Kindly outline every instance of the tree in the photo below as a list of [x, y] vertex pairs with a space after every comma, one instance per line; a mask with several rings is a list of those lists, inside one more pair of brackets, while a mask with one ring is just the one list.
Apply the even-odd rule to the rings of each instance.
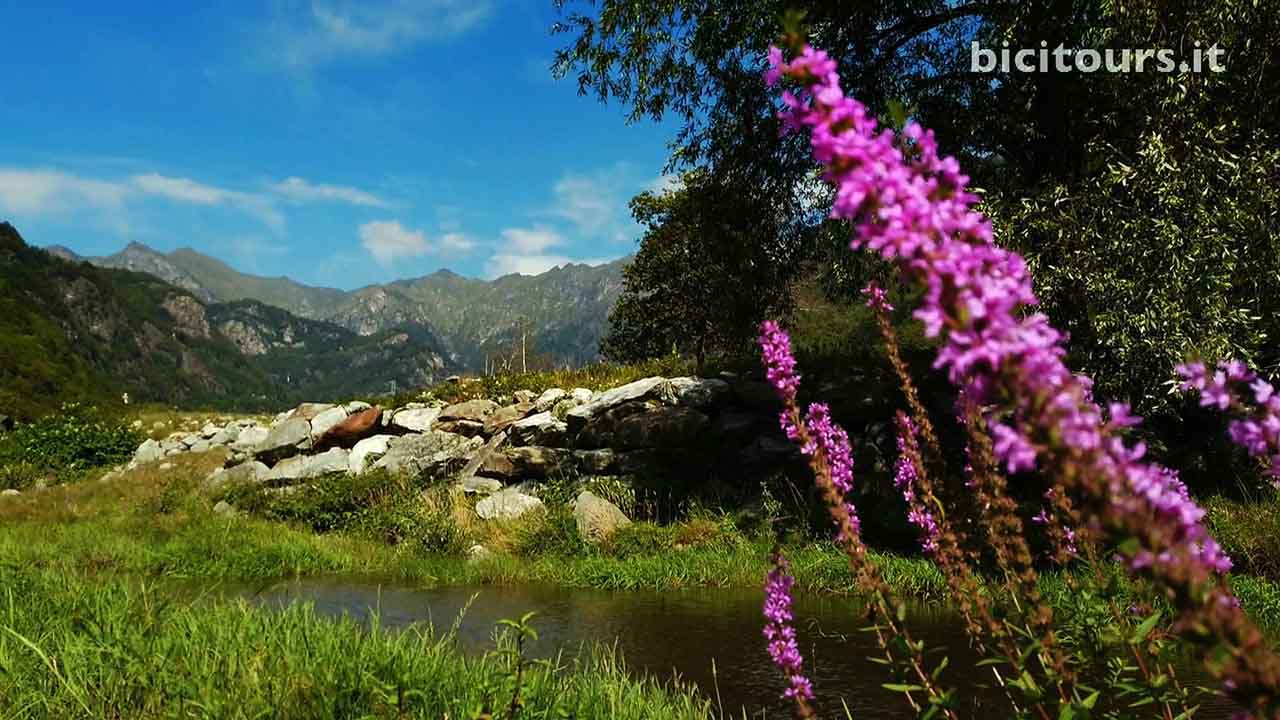
[[[1071, 348], [1077, 367], [1099, 378], [1099, 398], [1129, 398], [1149, 412], [1169, 409], [1163, 395], [1149, 391], [1171, 377], [1174, 359], [1189, 352], [1240, 354], [1275, 366], [1275, 320], [1280, 314], [1280, 267], [1276, 261], [1275, 148], [1280, 129], [1280, 3], [1239, 0], [1209, 3], [1180, 0], [767, 0], [600, 0], [583, 13], [575, 0], [555, 0], [564, 17], [556, 30], [570, 38], [557, 54], [556, 71], [576, 79], [581, 92], [628, 106], [631, 119], [673, 117], [680, 123], [671, 163], [678, 167], [739, 163], [756, 156], [755, 172], [777, 191], [759, 196], [766, 208], [743, 204], [747, 214], [760, 219], [775, 210], [798, 222], [806, 214], [812, 248], [832, 291], [849, 297], [869, 274], [845, 249], [847, 229], [815, 220], [803, 198], [787, 198], [786, 190], [813, 186], [807, 147], [791, 138], [777, 141], [776, 101], [759, 80], [767, 48], [778, 37], [780, 16], [791, 7], [806, 11], [806, 32], [840, 62], [846, 90], [885, 117], [897, 106], [936, 131], [941, 145], [957, 156], [985, 193], [1001, 239], [1028, 255], [1052, 320], [1074, 332]], [[1186, 59], [1197, 44], [1224, 48], [1225, 72], [970, 72], [970, 43], [986, 47], [1095, 49], [1175, 49]], [[1173, 283], [1166, 276], [1171, 268], [1183, 274]]]
[[788, 298], [785, 289], [796, 265], [793, 258], [771, 253], [777, 247], [794, 247], [800, 243], [775, 241], [791, 232], [779, 216], [764, 224], [742, 208], [754, 202], [741, 177], [700, 170], [684, 173], [678, 186], [658, 195], [647, 191], [635, 197], [630, 204], [635, 219], [647, 228], [636, 256], [624, 271], [624, 291], [610, 317], [610, 328], [602, 344], [603, 354], [614, 360], [629, 361], [661, 356], [674, 351], [692, 356], [701, 372], [708, 357], [746, 351], [761, 319], [787, 311]]

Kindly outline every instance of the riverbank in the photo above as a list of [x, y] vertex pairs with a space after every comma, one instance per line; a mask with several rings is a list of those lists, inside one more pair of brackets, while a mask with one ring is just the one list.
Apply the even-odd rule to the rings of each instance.
[[242, 602], [218, 603], [176, 599], [143, 580], [97, 573], [83, 576], [54, 569], [6, 567], [0, 569], [6, 591], [0, 609], [0, 705], [6, 717], [53, 718], [271, 717], [276, 718], [359, 717], [509, 717], [513, 701], [527, 717], [710, 718], [710, 704], [687, 687], [632, 677], [617, 655], [600, 647], [564, 664], [523, 663], [517, 673], [515, 635], [507, 634], [493, 651], [476, 657], [459, 651], [450, 633], [419, 625], [396, 633], [370, 632], [352, 619], [318, 617], [310, 606], [298, 605], [275, 611], [253, 608]]
[[[321, 503], [337, 493], [291, 494], [286, 504], [241, 503], [260, 512], [214, 513], [215, 498], [199, 492], [202, 480], [224, 461], [222, 452], [184, 454], [159, 463], [0, 499], [0, 637], [0, 668], [14, 681], [0, 691], [0, 706], [21, 708], [30, 717], [160, 717], [176, 706], [218, 717], [228, 708], [269, 708], [282, 701], [298, 711], [280, 717], [391, 715], [403, 703], [410, 717], [467, 717], [514, 690], [509, 652], [464, 657], [446, 636], [418, 630], [403, 635], [365, 632], [351, 621], [321, 617], [303, 606], [279, 614], [240, 603], [208, 600], [225, 587], [270, 586], [288, 578], [357, 577], [413, 588], [532, 585], [617, 591], [722, 588], [757, 589], [766, 571], [770, 537], [741, 530], [725, 516], [702, 510], [672, 524], [633, 523], [607, 543], [589, 544], [576, 538], [560, 504], [522, 520], [452, 528], [442, 525], [453, 513], [413, 490], [419, 511], [406, 515], [402, 485], [373, 488], [357, 506]], [[536, 714], [565, 710], [581, 717], [707, 717], [709, 693], [628, 675], [618, 656], [595, 650], [566, 667], [529, 670], [524, 700]], [[847, 560], [831, 544], [799, 540], [786, 546], [800, 595], [847, 594], [853, 591]], [[941, 575], [924, 559], [872, 554], [899, 595], [942, 609], [951, 604]], [[1272, 637], [1280, 635], [1280, 585], [1262, 578], [1240, 575], [1231, 581], [1245, 608]], [[1065, 623], [1082, 607], [1068, 576], [1050, 573], [1041, 578], [1043, 593]], [[468, 557], [466, 546], [481, 541], [491, 551]]]
[[[611, 590], [691, 588], [695, 587], [758, 588], [767, 570], [772, 540], [736, 531], [730, 523], [699, 517], [660, 527], [637, 522], [608, 545], [591, 545], [562, 537], [573, 532], [554, 517], [490, 525], [485, 531], [469, 528], [462, 545], [478, 540], [503, 549], [472, 558], [459, 551], [433, 551], [416, 542], [387, 543], [364, 524], [354, 523], [345, 531], [318, 533], [308, 522], [279, 522], [243, 514], [221, 515], [211, 512], [212, 500], [195, 492], [201, 478], [222, 461], [220, 452], [175, 457], [167, 470], [145, 466], [103, 481], [91, 480], [0, 499], [0, 556], [7, 567], [41, 568], [87, 579], [125, 577], [153, 581], [245, 581], [321, 575], [361, 575], [423, 585], [494, 585], [532, 583]], [[786, 547], [799, 592], [845, 594], [855, 592], [846, 559], [831, 543], [801, 542]], [[906, 599], [946, 603], [949, 595], [942, 574], [926, 559], [872, 552], [890, 586]], [[1237, 575], [1230, 578], [1234, 590], [1257, 623], [1272, 635], [1280, 635], [1280, 583], [1259, 576]], [[1045, 573], [1041, 579], [1041, 590], [1052, 605], [1070, 610], [1076, 599], [1064, 573]], [[387, 492], [375, 512], [393, 515], [400, 506]]]

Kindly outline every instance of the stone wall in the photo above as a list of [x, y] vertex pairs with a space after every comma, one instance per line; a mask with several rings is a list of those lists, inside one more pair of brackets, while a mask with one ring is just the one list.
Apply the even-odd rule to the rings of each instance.
[[770, 388], [759, 380], [741, 380], [727, 373], [716, 379], [650, 377], [605, 391], [552, 388], [540, 394], [522, 391], [513, 397], [473, 400], [451, 405], [416, 403], [386, 410], [356, 401], [342, 405], [307, 403], [277, 416], [269, 425], [239, 420], [223, 427], [207, 426], [200, 433], [177, 434], [164, 441], [147, 441], [137, 451], [134, 463], [154, 461], [176, 453], [226, 447], [231, 452], [225, 467], [211, 475], [206, 486], [214, 489], [229, 482], [253, 482], [284, 489], [333, 472], [364, 473], [375, 467], [434, 481], [450, 479], [468, 493], [501, 494], [488, 504], [500, 508], [519, 504], [512, 487], [536, 494], [536, 481], [558, 474], [593, 476], [660, 476], [664, 474], [692, 475], [713, 469], [722, 476], [757, 477], [796, 458], [796, 450], [777, 429], [777, 403]]

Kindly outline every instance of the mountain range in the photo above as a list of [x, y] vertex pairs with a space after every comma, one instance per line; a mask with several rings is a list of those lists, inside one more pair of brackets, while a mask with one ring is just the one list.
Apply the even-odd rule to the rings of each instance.
[[274, 409], [303, 400], [341, 399], [429, 385], [450, 375], [499, 367], [518, 367], [521, 348], [527, 361], [575, 366], [598, 358], [597, 345], [620, 289], [623, 261], [597, 267], [567, 265], [536, 276], [511, 275], [486, 282], [442, 270], [429, 276], [349, 291], [307, 286], [285, 278], [268, 278], [241, 273], [220, 261], [188, 249], [163, 254], [136, 242], [110, 257], [82, 257], [64, 247], [37, 248], [27, 244], [11, 224], [0, 222], [0, 413], [28, 417], [47, 412], [65, 400], [119, 400], [123, 392], [140, 401], [246, 409]]
[[480, 373], [502, 361], [510, 362], [513, 346], [523, 340], [526, 358], [533, 353], [551, 364], [577, 366], [599, 359], [598, 343], [607, 326], [608, 316], [622, 289], [622, 270], [629, 258], [598, 266], [568, 264], [534, 276], [512, 274], [488, 281], [464, 277], [445, 269], [423, 277], [345, 291], [304, 285], [284, 277], [269, 278], [243, 273], [216, 259], [187, 248], [162, 253], [140, 243], [132, 243], [116, 254], [99, 257], [81, 257], [63, 247], [53, 246], [46, 250], [68, 260], [83, 260], [98, 266], [146, 273], [185, 290], [207, 304], [251, 300], [285, 310], [301, 318], [330, 322], [367, 337], [405, 324], [423, 327], [441, 341], [452, 365]]

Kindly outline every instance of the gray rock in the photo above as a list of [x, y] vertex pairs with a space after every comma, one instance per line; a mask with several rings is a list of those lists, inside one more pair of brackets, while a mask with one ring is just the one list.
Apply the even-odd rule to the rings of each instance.
[[484, 434], [484, 424], [477, 421], [459, 419], [440, 422], [435, 426], [435, 430], [441, 432], [457, 434], [469, 437], [477, 437]]
[[567, 470], [572, 466], [573, 454], [570, 450], [537, 446], [511, 447], [501, 453], [496, 453], [489, 457], [478, 472], [484, 476], [510, 479], [533, 478], [542, 478], [559, 471]]
[[396, 437], [391, 435], [377, 435], [358, 441], [350, 452], [348, 460], [348, 472], [358, 475], [364, 473], [369, 463], [377, 460], [387, 454], [390, 442]]
[[408, 475], [412, 477], [439, 476], [451, 473], [462, 467], [476, 450], [484, 444], [480, 438], [470, 438], [450, 433], [434, 431], [426, 434], [401, 436], [390, 441], [387, 453], [374, 464], [374, 468], [385, 468], [394, 473]]
[[211, 445], [218, 446], [230, 445], [238, 440], [241, 430], [239, 426], [232, 424], [221, 430], [207, 440]]
[[211, 493], [228, 486], [257, 483], [263, 481], [271, 470], [263, 463], [255, 461], [242, 463], [228, 468], [220, 468], [211, 473], [202, 484], [201, 488], [204, 492]]
[[237, 510], [232, 505], [225, 501], [220, 501], [212, 507], [215, 514], [226, 516], [234, 516], [237, 514]]
[[333, 404], [325, 403], [303, 403], [288, 414], [289, 419], [303, 419], [309, 421], [318, 416], [322, 413], [335, 407]]
[[308, 457], [303, 478], [311, 478], [333, 473], [346, 473], [349, 466], [349, 451], [341, 448], [332, 448], [323, 453]]
[[361, 401], [353, 401], [345, 404], [343, 407], [348, 415], [354, 414], [373, 407], [369, 403]]
[[525, 402], [506, 406], [498, 409], [488, 416], [484, 422], [483, 431], [485, 435], [492, 435], [507, 428], [527, 415], [534, 409], [531, 402]]
[[439, 417], [440, 421], [461, 420], [482, 423], [486, 420], [488, 416], [498, 409], [497, 403], [486, 399], [477, 399], [451, 405], [442, 410]]
[[513, 393], [513, 400], [518, 404], [531, 403], [538, 397], [537, 393], [527, 390], [518, 390]]
[[522, 419], [513, 423], [509, 429], [513, 445], [519, 446], [526, 445], [563, 446], [567, 444], [567, 424], [555, 418], [551, 412], [541, 412]]
[[503, 431], [498, 433], [488, 440], [470, 459], [458, 475], [464, 487], [468, 481], [474, 478], [478, 471], [488, 459], [507, 439], [507, 433]]
[[533, 510], [543, 508], [544, 504], [539, 498], [525, 494], [514, 488], [507, 488], [479, 501], [476, 506], [476, 514], [484, 520], [511, 520], [516, 519]]
[[692, 446], [705, 436], [710, 423], [706, 415], [687, 407], [659, 405], [655, 406], [633, 403], [610, 411], [598, 416], [580, 432], [576, 440], [576, 446], [584, 448], [612, 448], [625, 450], [648, 448], [683, 448]]
[[440, 409], [421, 406], [415, 407], [411, 406], [397, 410], [392, 415], [388, 426], [399, 431], [418, 433], [425, 433], [431, 430], [433, 424], [441, 414]]
[[612, 449], [597, 449], [595, 450], [582, 450], [574, 451], [573, 455], [579, 471], [585, 474], [608, 474], [614, 472], [618, 466], [618, 456]]
[[147, 439], [140, 446], [135, 453], [133, 460], [140, 464], [152, 462], [161, 459], [164, 455], [164, 450], [158, 441], [151, 439]]
[[205, 439], [211, 438], [219, 432], [221, 431], [221, 428], [211, 422], [205, 424], [200, 431], [200, 436]]
[[190, 448], [203, 439], [199, 434], [188, 434], [181, 437], [179, 441], [188, 448]]
[[320, 413], [311, 419], [311, 434], [313, 441], [319, 439], [328, 430], [347, 418], [347, 412], [345, 408], [339, 406], [331, 408]]
[[497, 479], [473, 476], [463, 479], [459, 484], [459, 486], [465, 494], [476, 494], [489, 495], [500, 491], [503, 487], [503, 483]]
[[169, 462], [162, 462], [157, 468], [161, 471], [165, 471], [172, 470], [174, 466]]
[[6, 489], [0, 492], [0, 497], [15, 497], [21, 494], [18, 490], [14, 489]]
[[232, 443], [233, 447], [239, 449], [250, 449], [254, 448], [266, 440], [269, 435], [269, 429], [256, 424], [247, 426], [241, 428]]
[[728, 399], [731, 391], [728, 383], [719, 379], [704, 379], [688, 377], [678, 377], [670, 379], [659, 387], [659, 394], [666, 403], [703, 410], [719, 406]]
[[560, 388], [550, 388], [537, 397], [534, 403], [535, 412], [541, 413], [550, 411], [557, 403], [568, 395], [566, 391]]
[[349, 452], [341, 448], [334, 448], [321, 454], [310, 456], [295, 456], [283, 460], [270, 470], [264, 481], [274, 486], [288, 484], [292, 481], [309, 479], [332, 473], [344, 473], [348, 471]]
[[265, 463], [272, 465], [285, 458], [291, 457], [310, 447], [311, 441], [309, 420], [301, 418], [290, 418], [270, 428], [268, 435], [254, 450], [255, 457]]
[[609, 538], [620, 528], [632, 523], [616, 505], [587, 491], [582, 491], [573, 502], [573, 513], [580, 537], [586, 542], [597, 543]]
[[195, 453], [200, 453], [209, 451], [214, 446], [207, 440], [201, 439], [190, 446], [189, 451]]
[[584, 388], [575, 388], [570, 391], [570, 398], [577, 404], [581, 405], [592, 401], [596, 394], [591, 390]]
[[569, 411], [565, 418], [571, 433], [575, 433], [583, 427], [595, 417], [620, 405], [645, 398], [658, 389], [666, 380], [661, 377], [652, 377], [636, 381], [604, 392], [594, 396], [590, 401]]
[[564, 398], [555, 404], [551, 411], [552, 415], [558, 420], [564, 422], [567, 418], [568, 413], [581, 405], [571, 398]]

